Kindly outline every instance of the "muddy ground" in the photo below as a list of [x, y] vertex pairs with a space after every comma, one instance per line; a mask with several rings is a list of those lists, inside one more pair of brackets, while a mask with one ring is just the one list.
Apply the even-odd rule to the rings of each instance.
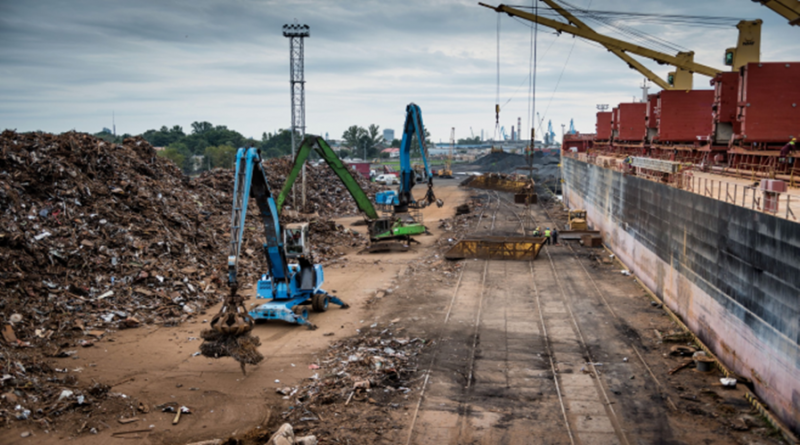
[[[447, 205], [423, 211], [431, 233], [409, 252], [360, 255], [354, 251], [325, 269], [325, 288], [352, 305], [349, 310], [333, 309], [311, 316], [317, 331], [279, 323], [260, 324], [255, 328], [265, 360], [244, 374], [232, 359], [214, 360], [198, 356], [199, 334], [217, 308], [210, 308], [204, 318], [175, 327], [149, 326], [110, 333], [76, 356], [52, 360], [76, 379], [108, 385], [113, 396], [104, 405], [57, 420], [52, 427], [17, 422], [0, 432], [0, 443], [105, 443], [178, 444], [217, 438], [233, 443], [262, 443], [286, 417], [302, 434], [318, 434], [321, 443], [386, 444], [544, 443], [549, 444], [653, 443], [674, 444], [780, 443], [778, 439], [752, 411], [743, 396], [744, 389], [723, 390], [717, 372], [703, 373], [689, 367], [670, 374], [686, 358], [669, 355], [673, 346], [686, 344], [664, 341], [678, 328], [605, 250], [564, 244], [545, 247], [533, 263], [472, 260], [450, 263], [442, 259], [442, 247], [454, 243], [458, 232], [439, 227], [440, 220], [453, 217], [455, 206], [475, 198], [472, 215], [459, 220], [473, 231], [521, 232], [534, 224], [555, 226], [562, 215], [558, 208], [533, 207], [528, 214], [510, 203], [510, 195], [459, 189], [456, 180], [437, 182], [437, 194]], [[301, 388], [316, 381], [340, 382], [345, 378], [323, 374], [343, 359], [330, 346], [354, 339], [386, 339], [390, 337], [425, 342], [400, 386], [338, 392], [325, 400], [305, 401], [275, 391], [282, 388]], [[161, 410], [172, 403], [192, 409], [173, 426], [175, 414]], [[296, 409], [308, 410], [310, 415], [294, 415]], [[120, 419], [138, 419], [122, 425]]]

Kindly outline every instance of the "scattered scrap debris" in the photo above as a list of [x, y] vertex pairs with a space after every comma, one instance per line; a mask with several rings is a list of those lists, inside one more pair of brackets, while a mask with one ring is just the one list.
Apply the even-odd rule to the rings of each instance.
[[[312, 430], [320, 440], [326, 443], [334, 439], [344, 443], [351, 433], [338, 427], [343, 419], [364, 417], [363, 404], [370, 404], [370, 426], [374, 431], [390, 429], [391, 411], [399, 408], [415, 390], [415, 377], [418, 370], [417, 360], [428, 342], [420, 338], [396, 337], [402, 329], [394, 325], [383, 329], [378, 326], [364, 330], [357, 336], [339, 341], [330, 346], [326, 354], [320, 357], [314, 375], [297, 387], [282, 387], [277, 389], [290, 403], [280, 417], [285, 421], [291, 423], [296, 431]], [[366, 439], [362, 434], [360, 440]]]
[[316, 436], [312, 435], [300, 437], [295, 436], [292, 426], [285, 422], [270, 438], [265, 445], [317, 445], [318, 442]]

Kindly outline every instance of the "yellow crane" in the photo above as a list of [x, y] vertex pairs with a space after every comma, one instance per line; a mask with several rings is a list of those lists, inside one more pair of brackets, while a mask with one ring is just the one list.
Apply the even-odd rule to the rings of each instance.
[[[692, 73], [715, 77], [721, 70], [694, 62], [694, 52], [679, 52], [673, 55], [657, 51], [598, 33], [552, 0], [542, 0], [555, 11], [567, 19], [569, 23], [560, 22], [505, 5], [492, 6], [482, 3], [478, 4], [500, 13], [504, 13], [546, 26], [556, 30], [599, 43], [663, 89], [676, 89], [687, 90], [692, 88]], [[741, 21], [737, 27], [739, 31], [739, 41], [736, 48], [727, 48], [725, 55], [726, 64], [731, 65], [734, 70], [747, 63], [759, 61], [761, 20], [754, 21]], [[652, 59], [660, 64], [667, 64], [676, 67], [676, 71], [670, 73], [666, 81], [634, 59], [628, 53]]]
[[752, 1], [763, 5], [774, 11], [789, 20], [789, 24], [795, 26], [800, 26], [800, 1], [796, 0], [752, 0]]

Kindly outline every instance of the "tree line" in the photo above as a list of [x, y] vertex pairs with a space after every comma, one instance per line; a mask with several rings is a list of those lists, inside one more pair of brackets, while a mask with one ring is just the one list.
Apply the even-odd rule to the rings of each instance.
[[[140, 135], [155, 147], [163, 147], [158, 154], [172, 160], [187, 174], [195, 173], [215, 168], [231, 168], [235, 162], [235, 155], [238, 147], [255, 147], [261, 149], [263, 157], [277, 157], [291, 154], [291, 131], [286, 129], [279, 130], [275, 133], [263, 132], [260, 140], [248, 138], [224, 125], [215, 125], [206, 121], [192, 123], [188, 133], [179, 125], [148, 130]], [[340, 157], [364, 157], [365, 152], [368, 159], [381, 158], [381, 150], [388, 147], [400, 147], [401, 140], [384, 141], [379, 125], [371, 124], [365, 128], [354, 124], [343, 132], [339, 153]], [[94, 134], [96, 137], [115, 143], [121, 143], [129, 134], [115, 136], [105, 127], [102, 132]], [[426, 128], [425, 135], [428, 146], [432, 146], [429, 133]], [[416, 135], [412, 139], [412, 150], [417, 148]]]
[[[355, 125], [350, 126], [342, 135], [342, 145], [344, 148], [339, 151], [340, 156], [347, 155], [364, 158], [365, 154], [367, 159], [371, 159], [379, 157], [388, 157], [388, 155], [380, 153], [383, 149], [388, 147], [399, 148], [401, 144], [401, 139], [394, 139], [391, 141], [386, 141], [380, 133], [380, 127], [375, 124], [371, 124], [366, 128]], [[426, 142], [426, 146], [431, 147], [433, 146], [430, 138], [430, 134], [426, 128], [424, 131]], [[411, 145], [412, 151], [418, 147], [416, 135], [412, 135]]]
[[[235, 154], [239, 147], [255, 147], [261, 149], [263, 157], [276, 157], [291, 154], [291, 131], [282, 129], [275, 133], [264, 132], [260, 141], [245, 137], [240, 133], [223, 125], [214, 125], [209, 122], [192, 122], [188, 135], [181, 126], [175, 125], [170, 128], [163, 126], [159, 129], [150, 129], [140, 135], [155, 147], [163, 147], [158, 154], [172, 160], [188, 174], [195, 173], [215, 168], [231, 168], [235, 162]], [[94, 135], [110, 142], [120, 143], [127, 135], [115, 137], [105, 130]]]

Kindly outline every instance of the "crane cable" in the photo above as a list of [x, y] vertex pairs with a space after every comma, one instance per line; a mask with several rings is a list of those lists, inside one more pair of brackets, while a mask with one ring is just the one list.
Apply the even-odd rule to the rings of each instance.
[[[573, 42], [565, 62], [552, 93], [544, 112], [542, 118], [539, 122], [538, 128], [541, 133], [542, 130], [543, 122], [546, 117], [547, 113], [556, 93], [570, 59], [575, 46], [575, 42], [579, 39], [573, 38]], [[587, 6], [587, 10], [593, 1], [594, 0], [589, 0], [589, 6]], [[566, 4], [566, 2], [562, 0], [562, 2]]]
[[[531, 74], [531, 86], [530, 90], [531, 110], [530, 112], [532, 117], [535, 116], [536, 108], [536, 79], [538, 60], [537, 61], [538, 43], [538, 22], [535, 22], [532, 31], [532, 37], [533, 66]], [[533, 150], [535, 147], [535, 133], [534, 126], [530, 124], [531, 132], [530, 137], [531, 159], [531, 163], [533, 156]], [[532, 5], [534, 8], [535, 14], [538, 14], [538, 0], [532, 0]], [[528, 172], [532, 173], [532, 169]]]
[[[535, 116], [535, 94], [536, 76], [538, 61], [538, 22], [534, 22], [534, 25], [531, 29], [531, 47], [529, 63], [529, 75], [530, 79], [529, 90], [529, 102], [527, 122], [527, 126], [531, 129], [530, 134], [530, 144], [525, 154], [526, 162], [528, 169], [528, 177], [532, 182], [533, 162], [534, 158], [535, 138], [534, 122]], [[535, 13], [538, 13], [538, 4], [537, 0], [531, 0]]]
[[496, 121], [493, 140], [497, 140], [500, 132], [499, 120], [500, 104], [499, 106], [500, 96], [500, 31], [501, 15], [497, 14], [496, 49], [496, 59], [497, 57], [496, 66], [496, 102], [495, 107]]

